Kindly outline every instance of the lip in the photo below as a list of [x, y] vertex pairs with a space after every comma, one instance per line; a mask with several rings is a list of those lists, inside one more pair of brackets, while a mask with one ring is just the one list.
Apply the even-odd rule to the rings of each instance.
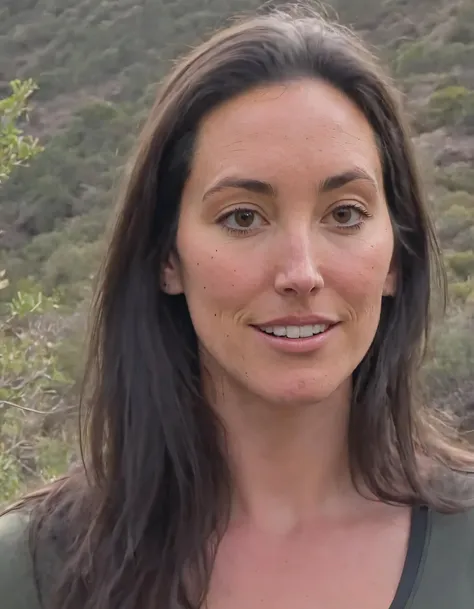
[[[278, 351], [285, 353], [301, 354], [314, 352], [321, 348], [331, 337], [336, 330], [337, 332], [338, 323], [332, 323], [324, 332], [308, 337], [289, 339], [286, 337], [279, 337], [265, 332], [261, 330], [257, 326], [253, 326], [253, 330], [255, 331], [262, 341], [265, 341], [267, 345]], [[301, 325], [299, 324], [287, 324], [280, 325]]]
[[[291, 316], [283, 317], [271, 320], [264, 323], [252, 324], [255, 328], [262, 328], [274, 326], [293, 326], [316, 325], [323, 325], [332, 326], [338, 323], [339, 320], [329, 317], [321, 315], [311, 315], [309, 316]], [[291, 340], [297, 340], [296, 338]]]

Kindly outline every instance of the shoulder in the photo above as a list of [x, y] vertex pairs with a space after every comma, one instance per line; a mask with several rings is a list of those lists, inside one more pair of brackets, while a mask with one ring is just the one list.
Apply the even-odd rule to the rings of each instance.
[[430, 531], [432, 540], [436, 542], [436, 547], [441, 549], [446, 543], [452, 547], [456, 546], [459, 549], [464, 548], [474, 559], [474, 509], [473, 507], [454, 513], [444, 513], [432, 511], [430, 515]]
[[420, 559], [417, 570], [415, 583], [411, 600], [407, 606], [411, 609], [421, 609], [427, 607], [434, 609], [472, 609], [474, 600], [474, 509], [470, 508], [456, 513], [442, 513], [431, 509], [427, 511], [428, 516], [425, 536]]
[[57, 576], [61, 572], [62, 562], [56, 539], [49, 527], [42, 527], [42, 531], [33, 538], [30, 532], [34, 507], [30, 506], [14, 510], [0, 516], [0, 609], [40, 609], [53, 592]]
[[472, 531], [474, 534], [474, 506], [451, 513], [445, 513], [434, 510], [431, 511], [431, 527], [439, 533], [452, 533], [457, 532], [467, 534]]
[[30, 517], [27, 511], [18, 510], [10, 512], [0, 517], [0, 580], [1, 602], [2, 609], [35, 609], [40, 607], [29, 541], [29, 525]]

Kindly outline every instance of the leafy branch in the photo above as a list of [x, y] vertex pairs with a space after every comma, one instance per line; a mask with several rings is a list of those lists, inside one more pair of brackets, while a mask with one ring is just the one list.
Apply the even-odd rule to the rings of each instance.
[[10, 83], [12, 92], [10, 96], [0, 100], [0, 185], [8, 178], [14, 167], [24, 165], [42, 150], [37, 138], [24, 134], [23, 130], [18, 123], [28, 118], [29, 107], [27, 102], [37, 87], [33, 80], [29, 79], [25, 81], [15, 80]]

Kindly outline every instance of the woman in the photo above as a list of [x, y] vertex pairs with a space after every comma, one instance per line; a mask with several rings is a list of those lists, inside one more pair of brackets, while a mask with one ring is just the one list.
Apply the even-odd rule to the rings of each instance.
[[327, 24], [309, 11], [274, 12], [237, 23], [213, 36], [177, 65], [161, 89], [141, 138], [111, 239], [96, 302], [88, 376], [92, 389], [87, 420], [86, 468], [23, 500], [0, 520], [0, 586], [3, 609], [46, 609], [259, 608], [472, 609], [474, 598], [474, 528], [471, 485], [472, 455], [416, 401], [416, 383], [429, 316], [431, 283], [439, 264], [438, 247], [416, 175], [410, 144], [393, 90], [364, 46], [344, 28]]

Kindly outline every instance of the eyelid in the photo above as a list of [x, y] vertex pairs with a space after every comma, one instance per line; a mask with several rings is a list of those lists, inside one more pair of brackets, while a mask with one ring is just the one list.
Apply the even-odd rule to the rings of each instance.
[[[244, 234], [252, 232], [261, 228], [260, 226], [253, 228], [236, 228], [225, 226], [226, 220], [236, 213], [243, 211], [249, 211], [258, 216], [262, 224], [268, 223], [262, 212], [251, 203], [247, 202], [243, 204], [236, 204], [231, 208], [221, 212], [217, 217], [215, 221], [224, 228], [229, 231], [235, 233]], [[323, 220], [339, 209], [349, 208], [358, 211], [362, 217], [359, 222], [345, 227], [347, 230], [361, 227], [365, 220], [373, 216], [363, 203], [355, 199], [348, 199], [346, 200], [340, 200], [331, 207], [323, 216]], [[344, 225], [337, 225], [343, 230]]]
[[355, 199], [349, 199], [345, 200], [339, 201], [330, 208], [326, 213], [324, 217], [330, 214], [339, 209], [344, 208], [350, 208], [355, 209], [366, 217], [372, 217], [372, 215], [367, 208], [367, 206], [361, 202]]
[[[231, 234], [242, 236], [247, 235], [255, 231], [258, 231], [267, 221], [259, 211], [251, 207], [247, 204], [242, 206], [237, 206], [223, 213], [217, 218], [217, 222], [220, 226]], [[248, 211], [254, 213], [256, 217], [260, 218], [260, 226], [244, 228], [237, 228], [226, 225], [226, 221], [234, 214], [243, 211]]]
[[324, 220], [332, 215], [336, 211], [343, 209], [348, 209], [357, 211], [360, 215], [357, 221], [351, 224], [340, 224], [335, 220], [333, 224], [328, 220], [328, 225], [330, 224], [339, 231], [351, 233], [349, 232], [360, 230], [366, 222], [372, 215], [363, 204], [354, 200], [344, 202], [340, 202], [332, 207], [325, 215], [322, 220]]
[[235, 204], [232, 208], [225, 210], [227, 211], [222, 211], [217, 215], [216, 220], [218, 223], [222, 223], [226, 219], [233, 214], [240, 211], [250, 211], [254, 213], [259, 215], [262, 219], [262, 220], [267, 221], [264, 216], [261, 210], [256, 208], [252, 203], [244, 203], [242, 204]]

